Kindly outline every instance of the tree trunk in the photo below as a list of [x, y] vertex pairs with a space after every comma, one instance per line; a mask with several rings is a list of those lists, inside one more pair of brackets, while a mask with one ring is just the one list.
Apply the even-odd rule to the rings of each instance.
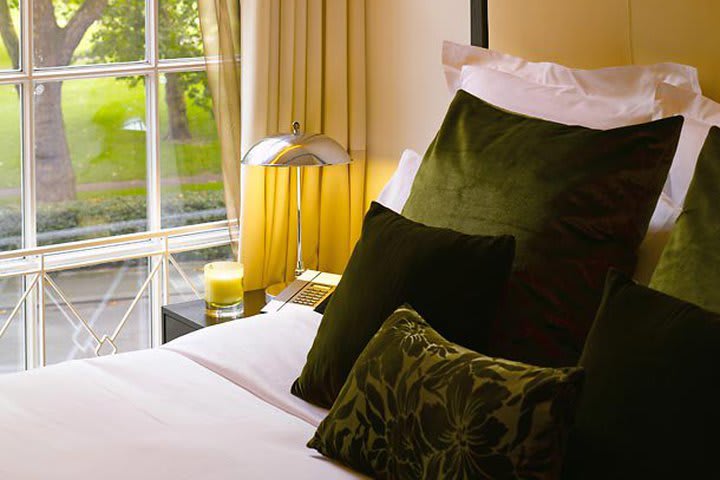
[[[62, 82], [49, 82], [36, 85], [35, 90], [35, 154], [36, 176], [36, 195], [39, 202], [58, 202], [76, 199], [76, 180], [69, 150], [62, 110]], [[60, 28], [55, 17], [54, 7], [51, 0], [32, 0], [34, 22], [33, 35], [36, 62], [40, 66], [64, 66], [70, 64], [74, 51], [87, 30], [96, 20], [100, 18], [108, 0], [85, 0], [64, 28]]]
[[169, 74], [165, 76], [166, 80], [165, 88], [166, 92], [166, 104], [168, 109], [169, 125], [168, 139], [176, 141], [187, 141], [191, 139], [191, 135], [187, 117], [187, 109], [184, 89], [177, 74]]
[[66, 135], [62, 109], [62, 82], [51, 82], [40, 85], [43, 89], [42, 94], [36, 91], [35, 98], [35, 148], [37, 199], [41, 202], [56, 202], [72, 200], [76, 199], [76, 180], [72, 164]]
[[19, 39], [13, 23], [9, 7], [7, 0], [0, 0], [0, 36], [6, 48], [7, 52], [11, 59], [13, 69], [19, 69]]

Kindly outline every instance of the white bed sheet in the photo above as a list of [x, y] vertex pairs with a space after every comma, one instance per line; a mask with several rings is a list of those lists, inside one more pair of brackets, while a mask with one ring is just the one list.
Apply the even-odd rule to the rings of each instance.
[[291, 385], [300, 373], [318, 329], [322, 316], [308, 307], [299, 307], [239, 320], [204, 329], [166, 344], [163, 348], [180, 354], [196, 362], [273, 405], [316, 426], [324, 419], [328, 411], [301, 400], [290, 393]]
[[[22, 374], [0, 377], [0, 479], [20, 480], [101, 478], [105, 480], [170, 479], [347, 479], [363, 477], [323, 458], [304, 445], [315, 431], [311, 424], [264, 401], [246, 388], [242, 388], [170, 349], [157, 349], [86, 361], [76, 361]], [[218, 330], [231, 332], [233, 327]]]

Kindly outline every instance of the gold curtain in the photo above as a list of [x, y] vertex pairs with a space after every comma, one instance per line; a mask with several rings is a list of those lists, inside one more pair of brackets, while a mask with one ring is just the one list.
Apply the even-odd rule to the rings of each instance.
[[[244, 152], [261, 138], [276, 132], [288, 132], [293, 121], [300, 121], [305, 131], [325, 133], [347, 147], [354, 162], [350, 165], [304, 169], [302, 183], [303, 259], [307, 267], [334, 272], [342, 272], [360, 232], [365, 203], [365, 0], [243, 0], [242, 37], [243, 48], [242, 85], [242, 148]], [[241, 258], [245, 266], [246, 289], [251, 290], [292, 280], [296, 261], [296, 213], [295, 169], [268, 169], [261, 167], [243, 167], [242, 184]]]
[[225, 200], [230, 228], [231, 241], [235, 249], [239, 242], [240, 190], [241, 186], [240, 175], [241, 146], [240, 55], [241, 27], [240, 0], [199, 0], [198, 5], [207, 68], [208, 80], [213, 100], [213, 109], [218, 131], [218, 135], [221, 148]]

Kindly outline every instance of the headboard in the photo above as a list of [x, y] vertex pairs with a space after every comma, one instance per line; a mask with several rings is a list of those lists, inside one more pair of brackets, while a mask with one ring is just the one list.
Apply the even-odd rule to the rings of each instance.
[[484, 46], [537, 61], [553, 61], [580, 68], [592, 68], [628, 64], [645, 64], [670, 61], [692, 65], [699, 69], [704, 94], [720, 102], [720, 1], [714, 0], [478, 0], [471, 0], [472, 41], [474, 45]]

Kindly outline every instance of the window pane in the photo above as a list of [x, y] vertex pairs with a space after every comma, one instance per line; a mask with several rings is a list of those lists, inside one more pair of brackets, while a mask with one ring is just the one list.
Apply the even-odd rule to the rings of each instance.
[[36, 193], [38, 204], [38, 244], [45, 245], [137, 232], [146, 230], [146, 160], [145, 91], [142, 77], [123, 77], [39, 83], [35, 86], [35, 119]]
[[162, 84], [160, 106], [162, 201], [163, 228], [172, 227], [226, 219], [221, 170], [220, 149], [207, 80], [207, 75], [203, 72], [165, 74], [161, 78]]
[[[23, 309], [21, 308], [12, 321], [9, 327], [0, 338], [0, 374], [5, 373], [13, 373], [24, 369], [24, 318]], [[11, 277], [9, 278], [0, 278], [0, 331], [22, 295], [22, 281], [21, 277]]]
[[91, 0], [47, 0], [32, 2], [33, 6], [35, 65], [39, 67], [51, 67], [136, 61], [145, 60], [145, 2], [140, 0]]
[[161, 59], [172, 59], [202, 57], [203, 51], [197, 0], [159, 0], [158, 36], [159, 40], [159, 55]]
[[[100, 339], [105, 335], [111, 336], [119, 324], [148, 275], [148, 260], [142, 259], [103, 265], [50, 274], [52, 278], [85, 321]], [[48, 289], [46, 304], [46, 363], [51, 364], [73, 359], [94, 357], [97, 343], [79, 320], [73, 316], [70, 310], [52, 289]], [[126, 352], [150, 347], [150, 328], [149, 293], [145, 292], [121, 330], [115, 343], [119, 352]], [[101, 350], [101, 355], [111, 353], [111, 346], [107, 343]]]
[[2, 146], [0, 153], [0, 203], [0, 251], [13, 250], [21, 247], [22, 230], [21, 221], [21, 145], [19, 87], [10, 85], [0, 86], [0, 142]]
[[[233, 253], [231, 247], [229, 245], [187, 252], [173, 254], [173, 257], [179, 265], [186, 277], [193, 285], [195, 289], [199, 294], [204, 296], [204, 283], [203, 268], [205, 264], [216, 261], [233, 261]], [[173, 265], [170, 270], [169, 281], [169, 290], [168, 295], [170, 303], [177, 303], [191, 301], [197, 299], [192, 289], [187, 282]]]
[[20, 37], [21, 29], [19, 1], [1, 0], [0, 5], [0, 70], [18, 70], [20, 65]]

